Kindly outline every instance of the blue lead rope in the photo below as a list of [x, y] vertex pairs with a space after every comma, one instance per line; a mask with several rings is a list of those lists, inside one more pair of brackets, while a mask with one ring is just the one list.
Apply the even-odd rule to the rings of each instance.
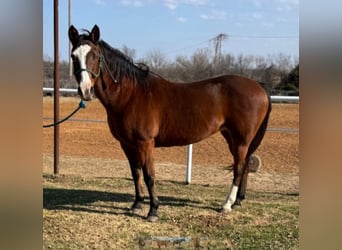
[[43, 128], [46, 128], [55, 126], [63, 122], [64, 122], [73, 116], [78, 110], [82, 108], [86, 108], [86, 102], [83, 100], [81, 100], [78, 107], [69, 115], [63, 119], [62, 119], [59, 121], [58, 122], [46, 125], [43, 125]]

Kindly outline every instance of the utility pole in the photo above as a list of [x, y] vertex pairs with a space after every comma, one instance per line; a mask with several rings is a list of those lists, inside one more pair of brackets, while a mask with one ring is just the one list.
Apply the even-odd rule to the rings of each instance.
[[[71, 52], [71, 43], [69, 40], [69, 77], [71, 81], [72, 77], [72, 69], [71, 56], [70, 58]], [[71, 0], [68, 0], [68, 29], [71, 25]]]
[[[59, 120], [59, 91], [60, 87], [59, 78], [59, 28], [58, 24], [59, 20], [58, 16], [59, 14], [58, 8], [59, 10], [59, 5], [58, 0], [54, 0], [54, 121], [56, 124]], [[54, 128], [54, 174], [58, 174], [59, 172], [59, 125], [57, 124]]]
[[222, 43], [225, 39], [229, 38], [227, 37], [229, 36], [223, 33], [219, 33], [215, 38], [209, 40], [214, 42], [215, 52], [214, 61], [214, 65], [217, 66], [221, 59], [221, 51]]

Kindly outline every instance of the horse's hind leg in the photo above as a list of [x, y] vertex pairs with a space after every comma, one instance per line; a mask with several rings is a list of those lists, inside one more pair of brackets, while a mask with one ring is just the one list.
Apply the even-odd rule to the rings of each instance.
[[233, 147], [231, 143], [229, 148], [232, 152], [234, 159], [234, 175], [233, 182], [232, 184], [226, 200], [222, 207], [222, 211], [225, 212], [230, 212], [232, 209], [232, 207], [236, 200], [239, 191], [240, 185], [244, 177], [245, 167], [246, 166], [245, 162], [246, 154], [247, 156], [248, 146], [246, 145], [236, 145]]
[[233, 205], [232, 208], [239, 208], [241, 207], [241, 203], [244, 198], [245, 200], [245, 194], [247, 186], [247, 182], [249, 171], [249, 164], [250, 156], [247, 156], [247, 157], [244, 163], [244, 170], [242, 180], [241, 180], [237, 195], [236, 200]]

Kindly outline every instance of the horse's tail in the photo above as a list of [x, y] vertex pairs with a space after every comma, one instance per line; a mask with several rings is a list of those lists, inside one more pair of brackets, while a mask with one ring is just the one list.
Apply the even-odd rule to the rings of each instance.
[[263, 121], [260, 126], [256, 134], [249, 147], [247, 155], [247, 158], [250, 157], [253, 152], [257, 149], [261, 142], [265, 134], [267, 127], [269, 119], [270, 114], [272, 109], [271, 98], [269, 94], [267, 94], [268, 100], [268, 109], [265, 116]]

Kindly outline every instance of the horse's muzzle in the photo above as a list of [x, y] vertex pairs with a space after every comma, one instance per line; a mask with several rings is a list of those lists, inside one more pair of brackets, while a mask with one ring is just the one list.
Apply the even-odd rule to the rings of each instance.
[[86, 90], [82, 90], [79, 86], [78, 91], [78, 92], [82, 100], [86, 101], [90, 101], [93, 97], [94, 95], [94, 91], [93, 87], [85, 89]]

